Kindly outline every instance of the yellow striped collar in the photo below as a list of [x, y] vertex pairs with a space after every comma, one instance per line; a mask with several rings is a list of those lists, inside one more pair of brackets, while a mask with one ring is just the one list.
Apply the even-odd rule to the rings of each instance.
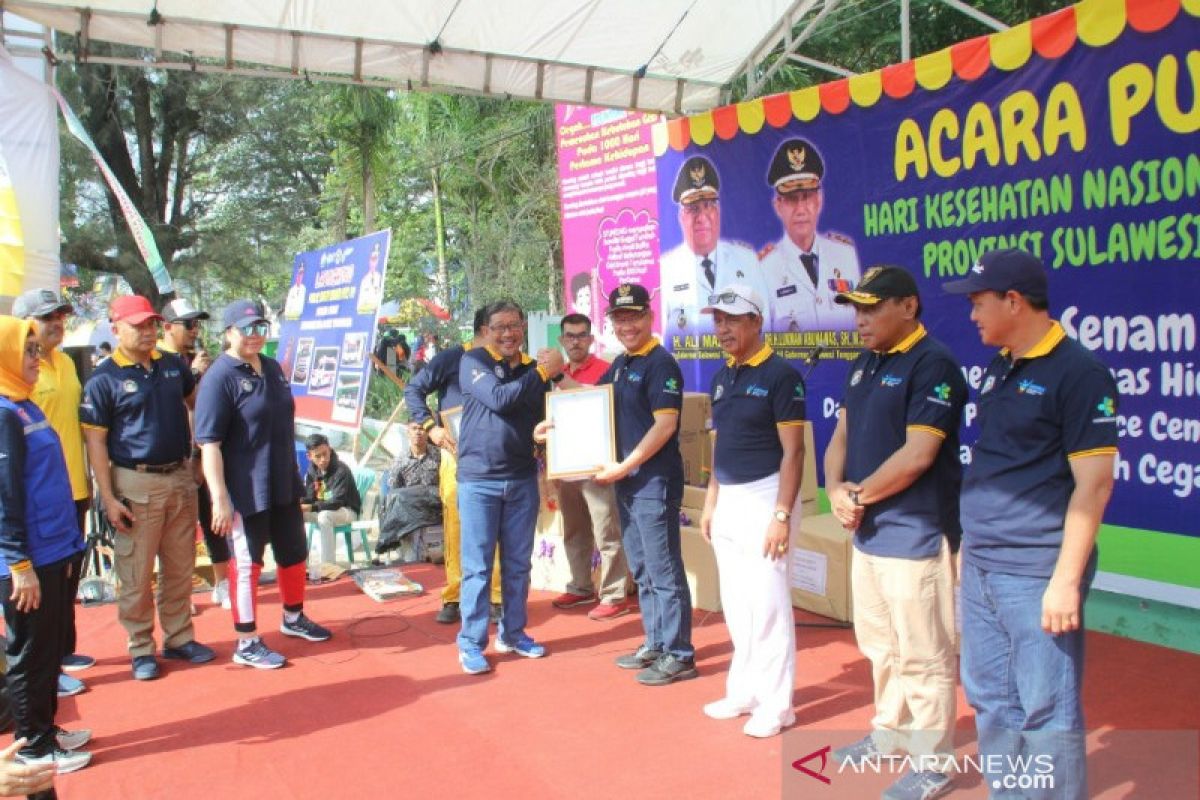
[[910, 335], [905, 338], [894, 347], [888, 351], [889, 354], [902, 353], [907, 352], [927, 335], [927, 329], [919, 322], [917, 327]]
[[[128, 358], [120, 348], [116, 348], [111, 356], [114, 362], [120, 367], [127, 367], [137, 365], [138, 363]], [[151, 360], [157, 360], [162, 358], [162, 354], [157, 348], [151, 351]]]
[[[764, 343], [762, 347], [752, 356], [741, 364], [743, 366], [759, 366], [773, 354], [773, 350], [770, 345]], [[734, 357], [730, 356], [725, 360], [728, 367], [732, 367], [736, 366], [736, 361]]]
[[[1026, 360], [1045, 356], [1052, 352], [1066, 336], [1066, 332], [1058, 321], [1052, 321], [1051, 327], [1043, 337], [1026, 354], [1022, 356], [1022, 360]], [[999, 352], [1004, 357], [1011, 358], [1011, 352], [1009, 348], [1004, 348]]]
[[637, 350], [635, 351], [627, 351], [627, 357], [643, 356], [647, 354], [660, 344], [657, 337], [651, 336], [647, 343]]

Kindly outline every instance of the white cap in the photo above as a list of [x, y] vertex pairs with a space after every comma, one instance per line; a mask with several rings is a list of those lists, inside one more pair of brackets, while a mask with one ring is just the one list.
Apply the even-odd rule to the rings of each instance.
[[210, 318], [209, 314], [205, 312], [197, 310], [188, 300], [180, 298], [172, 301], [164, 307], [162, 315], [165, 321], [170, 322], [191, 320], [196, 319], [206, 320]]
[[709, 305], [701, 310], [701, 313], [710, 314], [717, 310], [732, 315], [754, 314], [764, 318], [764, 308], [765, 304], [760, 294], [747, 284], [735, 283], [721, 289], [709, 297]]

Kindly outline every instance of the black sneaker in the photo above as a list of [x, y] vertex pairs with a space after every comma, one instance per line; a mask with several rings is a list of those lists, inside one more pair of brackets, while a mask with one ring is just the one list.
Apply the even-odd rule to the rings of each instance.
[[643, 669], [652, 665], [664, 654], [661, 651], [652, 649], [643, 644], [635, 653], [624, 655], [616, 659], [617, 666], [623, 669]]
[[280, 631], [286, 635], [305, 639], [311, 642], [321, 642], [329, 640], [332, 634], [329, 630], [307, 618], [302, 611], [294, 621], [288, 622], [285, 618], [281, 623]]
[[461, 616], [459, 602], [445, 602], [435, 618], [436, 622], [443, 624], [453, 624], [461, 621]]
[[492, 603], [490, 607], [489, 619], [490, 623], [498, 625], [502, 617], [502, 605], [498, 603]]
[[639, 683], [650, 686], [661, 686], [680, 680], [685, 680], [699, 677], [693, 661], [684, 661], [672, 654], [666, 652], [650, 666], [638, 673], [636, 678]]
[[28, 765], [35, 765], [54, 764], [57, 774], [64, 774], [76, 771], [85, 767], [89, 764], [92, 757], [91, 753], [82, 750], [68, 751], [57, 747], [50, 752], [40, 756], [24, 756], [18, 753], [15, 759], [20, 763]]

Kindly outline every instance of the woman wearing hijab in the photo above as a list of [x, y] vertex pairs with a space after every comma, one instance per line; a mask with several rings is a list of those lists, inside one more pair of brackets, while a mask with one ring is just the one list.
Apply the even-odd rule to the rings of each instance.
[[25, 764], [53, 764], [59, 774], [79, 770], [90, 762], [91, 754], [77, 749], [91, 738], [90, 730], [66, 732], [54, 725], [57, 708], [57, 680], [71, 607], [70, 564], [84, 547], [76, 516], [70, 481], [60, 440], [30, 396], [38, 377], [40, 351], [32, 322], [0, 315], [0, 579], [0, 581], [0, 595], [8, 631], [6, 678], [16, 725], [15, 736], [27, 740], [16, 756]]

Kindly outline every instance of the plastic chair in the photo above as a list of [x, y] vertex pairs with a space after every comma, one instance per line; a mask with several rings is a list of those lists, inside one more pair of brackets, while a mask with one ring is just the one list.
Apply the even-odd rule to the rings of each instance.
[[[371, 562], [371, 551], [368, 538], [368, 533], [373, 526], [365, 519], [334, 527], [335, 542], [338, 534], [343, 535], [349, 560], [352, 566], [354, 562], [353, 534], [356, 530], [360, 535], [364, 557], [368, 564]], [[374, 470], [358, 468], [352, 470], [363, 507], [360, 517], [368, 517], [368, 511], [366, 503], [367, 495], [374, 486], [378, 477]], [[318, 527], [314, 519], [306, 524], [308, 549], [311, 550], [312, 538]]]

